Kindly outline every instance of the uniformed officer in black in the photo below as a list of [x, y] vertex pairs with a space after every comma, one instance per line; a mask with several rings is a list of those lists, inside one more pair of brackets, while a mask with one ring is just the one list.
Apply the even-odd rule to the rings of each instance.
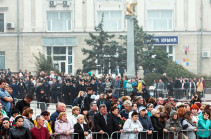
[[73, 94], [71, 94], [71, 88], [69, 80], [68, 82], [67, 80], [66, 85], [64, 85], [63, 93], [63, 97], [66, 105], [72, 105], [73, 99]]
[[50, 96], [50, 85], [47, 78], [45, 78], [43, 82], [43, 85], [42, 85], [46, 95], [47, 95], [48, 100]]
[[53, 103], [58, 103], [56, 102], [61, 101], [62, 90], [62, 86], [59, 82], [58, 79], [52, 86], [51, 93], [52, 91], [52, 99]]

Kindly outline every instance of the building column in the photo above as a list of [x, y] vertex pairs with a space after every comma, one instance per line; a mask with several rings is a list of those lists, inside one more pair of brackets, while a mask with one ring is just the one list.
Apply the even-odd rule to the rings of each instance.
[[24, 11], [24, 15], [23, 13], [24, 17], [23, 17], [24, 21], [23, 32], [32, 32], [31, 21], [31, 0], [24, 0], [24, 6], [23, 4]]
[[196, 31], [196, 0], [188, 0], [188, 26], [187, 30], [190, 31]]
[[36, 26], [35, 31], [38, 32], [42, 32], [43, 30], [43, 0], [36, 0], [35, 3], [35, 18], [36, 22], [35, 20], [36, 25], [35, 28]]
[[184, 10], [184, 0], [176, 0], [176, 23], [175, 30], [178, 31], [184, 31], [185, 30], [184, 23], [184, 13], [185, 15]]
[[86, 20], [87, 25], [86, 28], [86, 32], [90, 32], [94, 31], [94, 28], [95, 24], [94, 23], [95, 19], [94, 16], [95, 18], [95, 13], [94, 0], [87, 0], [86, 3], [87, 11], [86, 9], [87, 15], [86, 13], [86, 18], [87, 22]]
[[82, 4], [83, 4], [82, 0], [75, 0], [75, 8], [73, 9], [75, 9], [74, 13], [75, 11], [75, 16], [74, 21], [75, 25], [74, 23], [74, 32], [83, 32], [84, 30], [83, 29], [83, 25], [82, 20], [83, 22], [82, 17], [83, 19], [82, 13], [83, 9], [81, 8], [83, 7]]

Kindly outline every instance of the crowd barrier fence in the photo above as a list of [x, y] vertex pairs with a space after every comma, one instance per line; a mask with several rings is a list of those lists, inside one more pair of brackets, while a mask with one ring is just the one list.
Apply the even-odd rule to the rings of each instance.
[[[150, 137], [152, 139], [153, 139], [155, 135], [157, 138], [158, 139], [158, 131], [153, 131], [151, 135], [148, 135], [147, 131], [143, 131], [135, 133], [133, 132], [126, 132], [122, 131], [124, 132], [116, 131], [111, 134], [111, 138], [109, 139], [121, 139], [121, 134], [124, 133], [133, 134], [137, 136], [137, 137], [143, 139], [141, 138], [146, 139], [148, 139]], [[124, 134], [123, 136], [125, 136]]]

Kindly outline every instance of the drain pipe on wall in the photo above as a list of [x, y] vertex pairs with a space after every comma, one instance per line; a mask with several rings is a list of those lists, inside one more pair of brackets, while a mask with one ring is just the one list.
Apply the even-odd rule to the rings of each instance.
[[20, 36], [19, 23], [19, 0], [17, 0], [17, 71], [21, 70], [20, 69], [20, 47], [19, 49], [20, 41]]
[[200, 36], [200, 74], [202, 74], [202, 53], [203, 43], [203, 39], [202, 41], [203, 37], [203, 0], [201, 0], [201, 23]]

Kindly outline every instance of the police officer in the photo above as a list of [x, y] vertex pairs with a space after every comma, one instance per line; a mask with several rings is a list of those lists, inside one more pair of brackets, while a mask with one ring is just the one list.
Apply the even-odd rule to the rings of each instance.
[[47, 107], [46, 103], [49, 103], [48, 99], [49, 101], [48, 97], [47, 93], [46, 93], [44, 88], [42, 87], [41, 86], [40, 93], [40, 103], [41, 101], [40, 106], [41, 111], [45, 111], [46, 109], [46, 105]]
[[46, 95], [47, 95], [48, 100], [50, 96], [50, 85], [47, 78], [45, 78], [43, 82], [43, 85], [42, 85]]
[[[62, 90], [62, 86], [59, 82], [59, 80], [57, 80], [52, 86], [51, 93], [52, 91], [52, 99], [53, 103], [58, 103], [56, 102], [61, 101]], [[57, 99], [58, 97], [58, 101]]]
[[64, 89], [63, 94], [64, 100], [66, 105], [72, 105], [73, 100], [74, 98], [73, 99], [73, 94], [71, 94], [71, 88], [70, 83], [71, 82], [67, 81], [65, 86], [64, 87], [63, 91]]
[[81, 79], [79, 80], [78, 91], [86, 91], [86, 89], [85, 84], [83, 79]]

